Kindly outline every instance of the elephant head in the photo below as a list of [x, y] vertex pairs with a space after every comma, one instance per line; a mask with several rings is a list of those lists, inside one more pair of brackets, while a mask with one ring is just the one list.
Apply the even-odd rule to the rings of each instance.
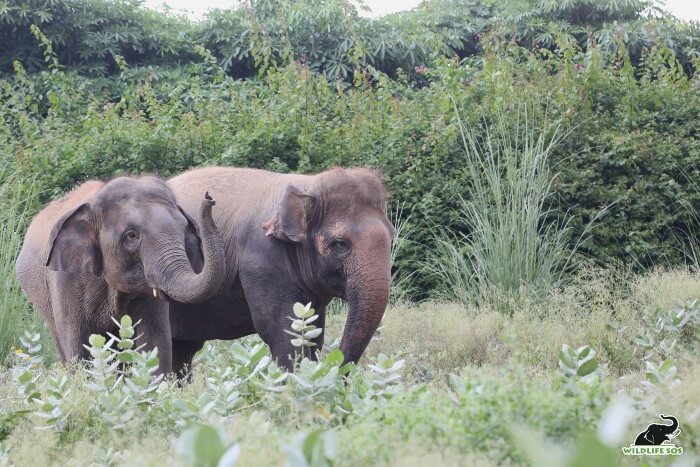
[[169, 297], [180, 302], [196, 302], [205, 300], [218, 291], [223, 280], [225, 267], [223, 249], [211, 212], [215, 201], [206, 194], [201, 205], [199, 223], [195, 222], [177, 203], [174, 195], [166, 183], [155, 177], [132, 178], [120, 177], [104, 185], [88, 203], [84, 203], [63, 215], [54, 225], [49, 238], [49, 252], [45, 263], [51, 270], [102, 276], [111, 288], [127, 295], [151, 294], [162, 299]]
[[382, 318], [388, 302], [390, 283], [390, 251], [395, 230], [386, 216], [387, 194], [382, 182], [378, 176], [366, 169], [345, 169], [335, 168], [311, 178], [312, 182], [305, 184], [289, 184], [283, 195], [276, 215], [262, 226], [267, 234], [292, 246], [294, 267], [306, 289], [324, 297], [339, 297], [349, 302], [349, 312], [341, 342], [341, 348], [346, 361], [358, 362]]
[[677, 436], [680, 431], [678, 428], [679, 424], [677, 419], [672, 416], [666, 416], [661, 413], [660, 418], [671, 421], [671, 425], [661, 424], [650, 424], [645, 431], [641, 432], [637, 437], [635, 441], [635, 445], [660, 445], [665, 441], [669, 440], [674, 437]]

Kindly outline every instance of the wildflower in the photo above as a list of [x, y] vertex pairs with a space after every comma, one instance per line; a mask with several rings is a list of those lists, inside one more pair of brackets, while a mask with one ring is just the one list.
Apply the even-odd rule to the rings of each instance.
[[584, 68], [582, 64], [577, 63], [575, 64], [574, 65], [574, 69], [578, 72], [579, 72]]
[[425, 66], [423, 65], [419, 65], [414, 68], [415, 72], [419, 74], [425, 74], [428, 70], [429, 69]]

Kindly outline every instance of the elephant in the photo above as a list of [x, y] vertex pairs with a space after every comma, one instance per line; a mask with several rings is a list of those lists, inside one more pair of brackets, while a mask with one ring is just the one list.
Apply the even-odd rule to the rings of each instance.
[[[319, 317], [315, 324], [323, 329], [325, 321], [325, 308], [332, 298], [337, 297], [349, 302], [349, 311], [340, 346], [346, 362], [358, 362], [382, 319], [388, 302], [391, 273], [390, 251], [395, 230], [386, 215], [387, 193], [381, 178], [369, 169], [357, 168], [348, 169], [336, 168], [314, 175], [282, 174], [257, 169], [206, 167], [189, 171], [170, 179], [169, 183], [184, 209], [192, 213], [196, 207], [196, 193], [206, 188], [224, 207], [215, 214], [225, 248], [227, 269], [221, 291], [210, 299], [198, 304], [175, 303], [171, 310], [173, 369], [182, 373], [189, 371], [193, 355], [201, 348], [206, 340], [217, 339], [229, 340], [256, 333], [269, 345], [272, 356], [283, 369], [293, 370], [293, 356], [299, 354], [315, 359], [315, 353], [309, 349], [300, 352], [292, 346], [287, 332], [294, 303], [312, 303]], [[318, 350], [322, 347], [323, 333], [313, 340]]]
[[59, 357], [63, 361], [89, 358], [85, 347], [91, 333], [116, 332], [117, 328], [112, 319], [128, 314], [141, 321], [137, 330], [146, 349], [159, 348], [159, 373], [170, 373], [172, 369], [169, 309], [171, 301], [176, 300], [185, 303], [204, 301], [217, 292], [222, 284], [225, 268], [223, 245], [212, 216], [213, 199], [206, 193], [199, 203], [199, 223], [177, 204], [175, 196], [165, 181], [153, 176], [145, 176], [140, 178], [120, 177], [108, 182], [88, 181], [41, 210], [31, 222], [16, 262], [16, 272], [20, 285], [30, 300], [41, 313], [54, 336]]
[[636, 437], [634, 444], [637, 445], [660, 445], [665, 441], [667, 441], [675, 437], [680, 433], [678, 420], [672, 416], [667, 416], [660, 414], [660, 418], [671, 421], [671, 425], [653, 423], [648, 425], [648, 427]]

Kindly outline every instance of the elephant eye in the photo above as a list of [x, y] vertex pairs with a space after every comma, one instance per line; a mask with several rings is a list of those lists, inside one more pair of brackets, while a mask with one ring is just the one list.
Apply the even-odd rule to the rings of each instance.
[[332, 249], [339, 253], [344, 253], [350, 250], [350, 243], [348, 240], [341, 238], [337, 238], [332, 241], [330, 245], [331, 249]]
[[139, 239], [139, 234], [136, 230], [132, 229], [128, 229], [123, 235], [123, 238], [129, 242], [133, 242]]

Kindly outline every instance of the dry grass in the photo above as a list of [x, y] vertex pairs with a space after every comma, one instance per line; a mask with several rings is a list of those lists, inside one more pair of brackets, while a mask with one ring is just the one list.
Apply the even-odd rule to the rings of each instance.
[[[641, 363], [634, 349], [634, 338], [640, 330], [640, 319], [644, 309], [658, 307], [667, 308], [682, 300], [700, 296], [700, 273], [680, 269], [669, 271], [659, 269], [638, 277], [624, 271], [586, 271], [573, 284], [542, 299], [524, 294], [517, 298], [510, 298], [490, 307], [477, 308], [455, 303], [432, 301], [419, 304], [396, 304], [387, 309], [379, 339], [371, 343], [366, 354], [370, 359], [382, 352], [388, 355], [402, 354], [408, 361], [411, 374], [418, 381], [442, 377], [466, 365], [501, 365], [511, 357], [517, 357], [527, 365], [550, 369], [557, 367], [557, 354], [563, 344], [573, 346], [590, 345], [597, 350], [614, 375], [638, 369]], [[329, 317], [327, 329], [330, 336], [341, 336], [345, 315], [337, 314]], [[611, 327], [613, 323], [623, 330], [619, 333]]]

